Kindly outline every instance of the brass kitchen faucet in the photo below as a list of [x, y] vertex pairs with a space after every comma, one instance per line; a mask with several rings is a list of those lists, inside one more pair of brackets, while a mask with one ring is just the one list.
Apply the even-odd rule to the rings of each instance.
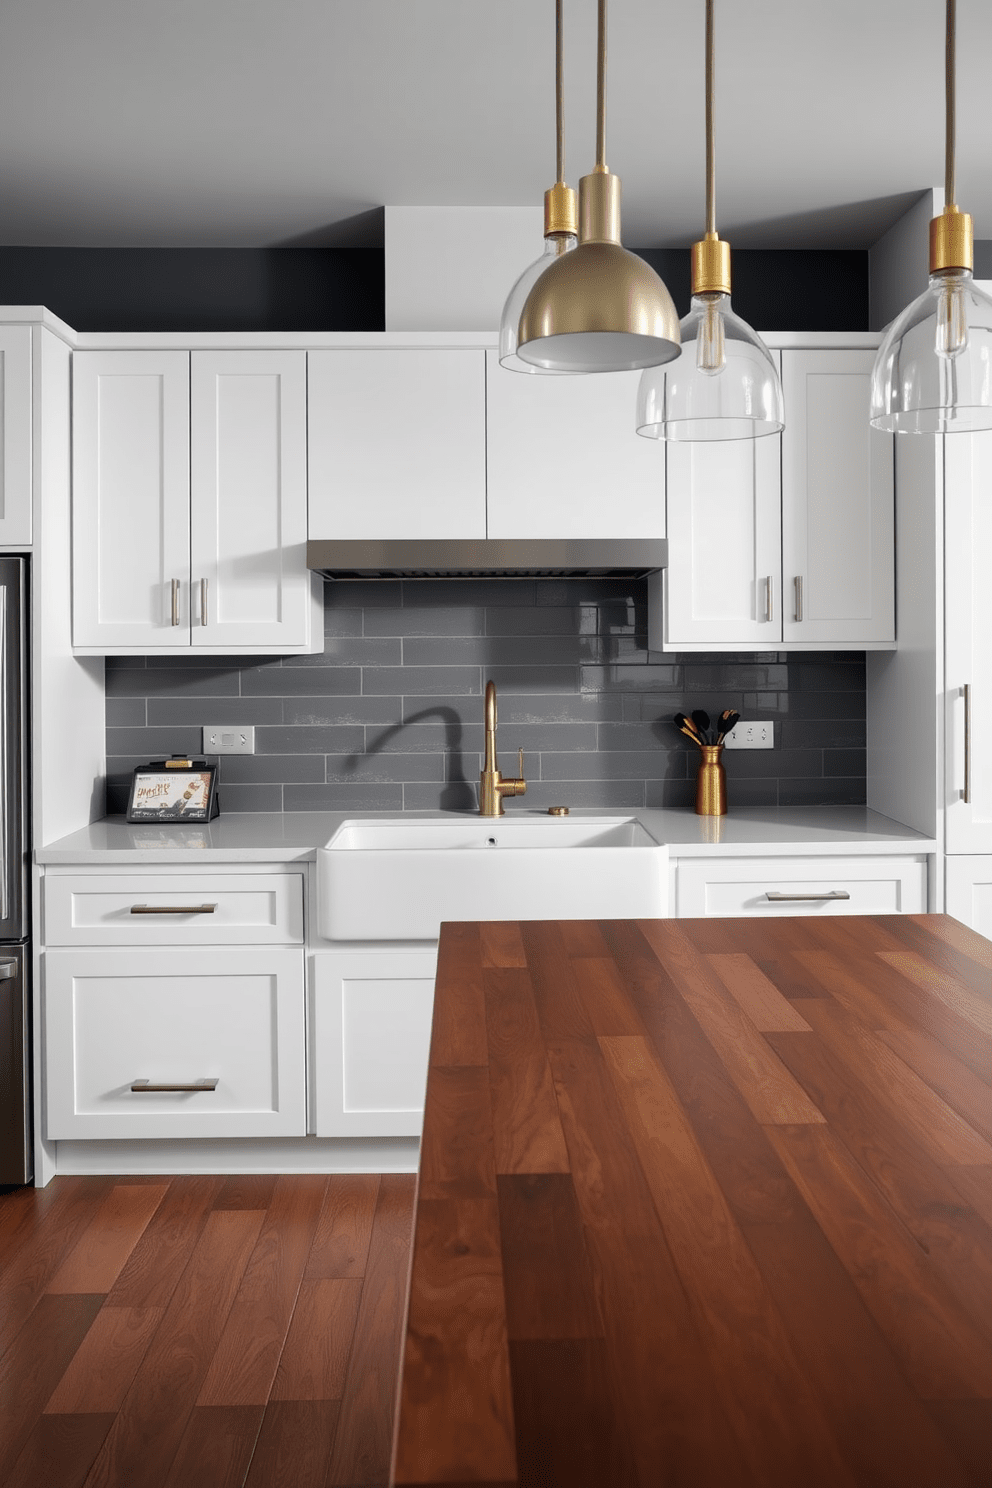
[[491, 680], [486, 683], [484, 720], [485, 724], [485, 752], [484, 765], [480, 778], [480, 797], [479, 814], [485, 817], [495, 817], [504, 815], [503, 796], [523, 795], [526, 791], [526, 782], [523, 776], [523, 750], [519, 749], [519, 778], [504, 779], [497, 767], [496, 740], [497, 712], [495, 683]]

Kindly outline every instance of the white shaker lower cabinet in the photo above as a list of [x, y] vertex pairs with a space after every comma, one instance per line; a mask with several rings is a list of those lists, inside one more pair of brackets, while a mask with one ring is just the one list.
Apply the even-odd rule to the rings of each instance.
[[992, 565], [992, 501], [989, 496], [992, 479], [992, 434], [984, 433], [944, 438], [945, 490], [945, 686], [946, 852], [950, 855], [992, 853], [992, 630], [986, 596]]
[[945, 908], [947, 913], [992, 941], [992, 854], [947, 856], [945, 860]]
[[927, 858], [877, 855], [846, 858], [824, 856], [685, 859], [678, 861], [675, 877], [676, 915], [680, 918], [744, 916], [771, 917], [786, 915], [925, 913], [927, 906]]
[[364, 950], [318, 953], [312, 959], [312, 1065], [314, 1072], [315, 1131], [318, 1136], [415, 1136], [421, 1132], [431, 1029], [437, 951], [433, 948], [421, 950]]
[[304, 957], [302, 948], [253, 946], [140, 949], [66, 948], [44, 952], [47, 1135], [50, 1139], [260, 1137], [305, 1135], [306, 1129], [304, 1001]]

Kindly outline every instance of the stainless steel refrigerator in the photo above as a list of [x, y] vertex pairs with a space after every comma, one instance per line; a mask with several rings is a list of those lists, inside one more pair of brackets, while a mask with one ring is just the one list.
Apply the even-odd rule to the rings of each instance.
[[27, 558], [0, 556], [0, 1186], [28, 1183], [32, 1176], [29, 985], [30, 977], [29, 844], [27, 770], [28, 660]]

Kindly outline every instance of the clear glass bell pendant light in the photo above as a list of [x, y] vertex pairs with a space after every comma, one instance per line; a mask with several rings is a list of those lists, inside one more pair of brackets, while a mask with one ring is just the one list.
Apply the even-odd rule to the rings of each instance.
[[563, 369], [546, 367], [522, 359], [517, 355], [520, 317], [531, 290], [550, 263], [577, 246], [577, 217], [576, 192], [564, 183], [563, 60], [562, 0], [556, 0], [556, 106], [557, 172], [555, 185], [544, 194], [544, 250], [541, 256], [524, 271], [512, 287], [502, 312], [499, 342], [499, 360], [502, 367], [516, 372], [560, 374]]
[[689, 314], [680, 322], [682, 353], [675, 362], [643, 372], [639, 387], [636, 421], [637, 433], [645, 437], [690, 441], [747, 439], [777, 433], [785, 426], [782, 385], [773, 356], [757, 334], [731, 307], [730, 245], [718, 237], [715, 227], [713, 0], [706, 0], [706, 166], [707, 228], [705, 238], [692, 246], [692, 296]]
[[871, 377], [871, 425], [888, 432], [947, 433], [992, 429], [992, 299], [973, 283], [973, 221], [955, 205], [955, 61], [956, 25], [955, 0], [946, 0], [945, 81], [946, 121], [944, 210], [930, 222], [930, 274], [928, 288], [887, 327], [879, 348]]
[[579, 240], [576, 250], [557, 256], [542, 272], [526, 297], [519, 324], [517, 355], [543, 371], [589, 373], [641, 368], [666, 362], [679, 354], [678, 316], [666, 286], [645, 261], [624, 249], [620, 237], [621, 181], [606, 168], [605, 155], [606, 0], [598, 0], [597, 105], [597, 161], [594, 171], [579, 181]]

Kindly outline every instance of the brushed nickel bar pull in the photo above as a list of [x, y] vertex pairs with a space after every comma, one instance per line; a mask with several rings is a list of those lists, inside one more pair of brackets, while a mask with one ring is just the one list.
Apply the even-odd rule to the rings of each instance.
[[214, 1077], [191, 1082], [152, 1082], [146, 1079], [138, 1079], [131, 1082], [130, 1089], [133, 1093], [183, 1092], [196, 1093], [210, 1092], [216, 1090], [218, 1083], [218, 1078]]
[[851, 896], [848, 891], [839, 889], [828, 891], [797, 893], [785, 893], [777, 891], [766, 891], [765, 898], [771, 902], [849, 900]]
[[200, 579], [200, 611], [201, 625], [205, 627], [208, 625], [208, 581], [205, 577]]
[[0, 980], [12, 979], [16, 977], [19, 964], [15, 961], [7, 961], [5, 962], [0, 962]]
[[180, 580], [174, 577], [171, 581], [171, 623], [173, 627], [180, 626], [179, 600], [180, 596]]
[[773, 577], [769, 574], [765, 580], [765, 614], [764, 618], [766, 622], [771, 622], [773, 618]]
[[215, 913], [216, 904], [202, 904], [198, 906], [151, 906], [143, 904], [135, 904], [130, 907], [130, 915], [207, 914]]
[[963, 688], [964, 706], [964, 787], [961, 793], [961, 798], [965, 804], [971, 804], [971, 684], [964, 684]]
[[795, 621], [800, 624], [804, 619], [803, 607], [803, 578], [800, 574], [794, 577], [795, 595]]

